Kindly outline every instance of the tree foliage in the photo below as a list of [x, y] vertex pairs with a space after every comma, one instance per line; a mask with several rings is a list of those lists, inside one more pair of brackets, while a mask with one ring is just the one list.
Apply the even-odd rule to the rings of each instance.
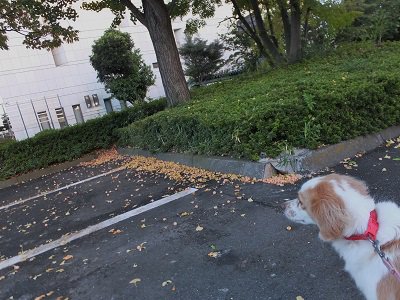
[[149, 66], [145, 65], [139, 50], [134, 48], [134, 44], [129, 34], [113, 29], [109, 29], [92, 45], [92, 54], [89, 59], [92, 65], [97, 72], [99, 81], [103, 83], [108, 91], [119, 100], [124, 100], [133, 103], [139, 101], [143, 101], [146, 95], [149, 86], [154, 85], [154, 76]]
[[227, 3], [231, 3], [233, 7], [233, 12], [234, 23], [245, 34], [253, 40], [252, 46], [257, 47], [260, 56], [264, 58], [273, 66], [281, 64], [285, 62], [293, 63], [301, 59], [307, 49], [315, 43], [313, 39], [315, 36], [317, 43], [324, 41], [330, 41], [340, 29], [351, 24], [351, 23], [357, 15], [354, 11], [344, 9], [344, 5], [336, 1], [325, 1], [322, 3], [316, 0], [291, 0], [287, 1], [279, 0], [226, 0]]
[[179, 56], [171, 23], [172, 19], [185, 16], [190, 13], [193, 17], [188, 20], [186, 28], [188, 32], [193, 32], [205, 24], [204, 19], [213, 16], [215, 11], [215, 6], [222, 2], [219, 0], [174, 0], [170, 1], [154, 0], [141, 0], [141, 6], [136, 5], [133, 1], [129, 0], [112, 1], [108, 0], [97, 0], [99, 1], [85, 2], [81, 6], [88, 10], [99, 11], [106, 9], [110, 9], [113, 13], [115, 17], [113, 23], [114, 26], [119, 24], [124, 17], [126, 10], [129, 14], [130, 20], [134, 23], [138, 21], [147, 28], [151, 37], [158, 63], [161, 77], [168, 101], [169, 106], [173, 106], [186, 101], [191, 97], [187, 86]]
[[339, 40], [351, 41], [358, 40], [371, 40], [377, 43], [380, 43], [385, 40], [400, 40], [400, 1], [396, 0], [344, 0], [344, 5], [347, 10], [357, 10], [359, 14], [352, 24], [341, 32], [338, 37]]
[[261, 56], [259, 50], [250, 36], [246, 34], [238, 27], [236, 23], [231, 21], [228, 33], [220, 34], [219, 36], [222, 41], [226, 50], [230, 51], [230, 55], [226, 62], [233, 69], [239, 71], [252, 71], [256, 69], [260, 56]]
[[192, 38], [191, 36], [187, 36], [186, 41], [179, 50], [179, 51], [185, 62], [186, 69], [184, 70], [186, 75], [191, 77], [196, 83], [201, 83], [208, 78], [216, 73], [223, 66], [224, 60], [222, 59], [223, 55], [224, 46], [217, 40], [207, 45], [207, 41], [199, 38]]
[[54, 48], [60, 46], [62, 42], [66, 42], [70, 43], [78, 40], [78, 31], [73, 29], [74, 28], [64, 21], [68, 20], [75, 21], [78, 15], [73, 6], [79, 0], [57, 0], [47, 1], [25, 0], [0, 0], [0, 49], [8, 50], [8, 41], [7, 32], [14, 32], [23, 36], [23, 43], [29, 48], [39, 49], [43, 48], [48, 49]]

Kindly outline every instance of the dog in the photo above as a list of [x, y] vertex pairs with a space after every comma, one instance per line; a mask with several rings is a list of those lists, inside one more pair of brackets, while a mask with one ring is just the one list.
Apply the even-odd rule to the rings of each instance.
[[[334, 248], [345, 261], [345, 269], [352, 277], [360, 290], [368, 300], [400, 300], [400, 280], [398, 270], [400, 270], [400, 207], [392, 202], [384, 202], [376, 203], [370, 195], [365, 183], [352, 177], [336, 174], [328, 175], [314, 178], [304, 183], [298, 193], [298, 198], [284, 203], [284, 213], [286, 217], [295, 222], [305, 224], [316, 224], [319, 229], [319, 238], [324, 241], [330, 242]], [[384, 252], [390, 262], [390, 266], [394, 267], [392, 274], [374, 248], [374, 245]]]

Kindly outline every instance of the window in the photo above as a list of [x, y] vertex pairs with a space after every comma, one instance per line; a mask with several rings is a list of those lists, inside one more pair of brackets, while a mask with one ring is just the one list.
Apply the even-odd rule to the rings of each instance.
[[65, 49], [61, 46], [57, 47], [59, 48], [55, 48], [51, 50], [51, 51], [55, 65], [56, 66], [60, 66], [65, 64], [69, 61], [67, 61], [67, 57], [65, 51]]
[[88, 95], [84, 96], [84, 97], [87, 108], [91, 108], [92, 106], [92, 102], [89, 95]]
[[51, 129], [51, 127], [48, 116], [46, 111], [41, 111], [43, 112], [37, 112], [38, 119], [42, 130]]
[[56, 115], [61, 129], [62, 128], [67, 127], [68, 125], [65, 115], [64, 110], [63, 108], [57, 108], [55, 109]]
[[156, 63], [152, 63], [153, 68], [159, 68], [158, 63], [159, 62], [154, 62]]
[[184, 39], [184, 30], [181, 28], [176, 28], [178, 29], [174, 29], [174, 35], [177, 46], [180, 47], [182, 42]]
[[106, 98], [105, 100], [104, 98], [105, 109], [106, 107], [106, 112], [109, 113], [113, 111], [112, 103], [111, 102], [111, 98]]
[[74, 113], [76, 121], [77, 124], [81, 123], [85, 122], [84, 121], [80, 105], [78, 104], [79, 105], [74, 105], [72, 106]]
[[100, 105], [98, 96], [96, 95], [98, 94], [92, 94], [93, 103], [95, 107], [99, 106]]

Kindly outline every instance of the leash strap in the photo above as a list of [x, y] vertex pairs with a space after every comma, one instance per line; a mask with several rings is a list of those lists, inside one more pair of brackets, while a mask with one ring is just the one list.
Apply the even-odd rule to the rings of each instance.
[[387, 268], [392, 275], [400, 282], [400, 273], [393, 265], [389, 259], [386, 255], [381, 249], [377, 240], [372, 240], [371, 238], [367, 239], [371, 242], [375, 252], [377, 253], [382, 260], [383, 263]]

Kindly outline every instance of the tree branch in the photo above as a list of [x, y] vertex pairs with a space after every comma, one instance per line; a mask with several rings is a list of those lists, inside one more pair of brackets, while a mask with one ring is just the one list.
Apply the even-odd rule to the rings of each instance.
[[145, 26], [147, 27], [147, 21], [145, 17], [145, 14], [141, 11], [129, 0], [120, 0], [120, 1], [125, 7], [129, 9], [137, 20]]
[[231, 0], [232, 3], [234, 7], [235, 13], [238, 15], [239, 19], [244, 26], [246, 28], [259, 49], [261, 54], [266, 58], [271, 65], [275, 65], [271, 57], [267, 51], [266, 50], [263, 44], [255, 31], [247, 21], [245, 17], [241, 14], [240, 8], [236, 0]]
[[257, 0], [250, 0], [250, 3], [253, 9], [256, 24], [260, 38], [266, 49], [271, 53], [274, 60], [279, 64], [283, 62], [283, 59], [279, 51], [270, 37], [267, 32], [265, 26], [261, 13], [261, 11], [259, 7], [259, 4]]

